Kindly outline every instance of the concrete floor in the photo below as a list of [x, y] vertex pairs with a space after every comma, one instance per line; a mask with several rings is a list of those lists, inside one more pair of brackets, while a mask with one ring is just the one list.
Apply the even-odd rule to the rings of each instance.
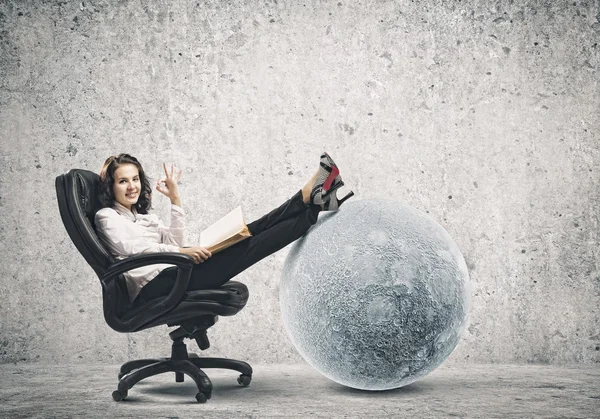
[[175, 383], [173, 373], [148, 378], [130, 389], [127, 401], [114, 402], [110, 394], [116, 389], [118, 366], [82, 365], [77, 366], [30, 364], [0, 364], [0, 418], [37, 417], [95, 417], [230, 418], [301, 417], [354, 418], [371, 417], [448, 418], [600, 418], [600, 366], [478, 365], [442, 366], [418, 382], [400, 389], [382, 392], [368, 392], [349, 389], [327, 379], [307, 365], [253, 365], [254, 375], [250, 387], [240, 387], [236, 381], [237, 373], [224, 370], [206, 370], [214, 385], [212, 398], [205, 404], [195, 402], [196, 386], [187, 376], [185, 383]]

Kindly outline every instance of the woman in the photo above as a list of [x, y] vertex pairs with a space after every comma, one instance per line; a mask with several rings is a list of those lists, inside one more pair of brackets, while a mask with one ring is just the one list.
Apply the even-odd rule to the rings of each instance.
[[[163, 162], [165, 177], [157, 181], [156, 189], [171, 200], [171, 217], [170, 226], [165, 226], [155, 214], [150, 214], [152, 189], [141, 165], [135, 157], [125, 154], [108, 157], [100, 171], [102, 208], [95, 215], [96, 230], [102, 242], [116, 259], [123, 259], [136, 254], [158, 252], [180, 252], [191, 256], [195, 262], [187, 290], [193, 290], [217, 288], [250, 266], [301, 237], [317, 220], [319, 211], [335, 211], [347, 199], [353, 195], [352, 191], [339, 201], [336, 196], [337, 189], [343, 185], [338, 168], [326, 152], [322, 154], [319, 169], [307, 183], [290, 199], [277, 208], [247, 226], [252, 236], [214, 255], [204, 247], [184, 247], [184, 215], [177, 185], [181, 172], [175, 173], [173, 165], [169, 171]], [[124, 274], [130, 299], [135, 305], [169, 294], [175, 282], [177, 268], [170, 264], [156, 264], [133, 269]]]

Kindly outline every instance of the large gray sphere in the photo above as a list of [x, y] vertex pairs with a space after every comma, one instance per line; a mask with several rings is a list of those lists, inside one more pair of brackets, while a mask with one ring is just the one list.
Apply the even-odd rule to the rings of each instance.
[[307, 362], [327, 377], [349, 387], [367, 390], [383, 390], [396, 388], [412, 383], [437, 368], [454, 350], [465, 327], [470, 299], [468, 271], [460, 250], [447, 232], [425, 213], [395, 201], [383, 200], [347, 201], [336, 213], [321, 213], [318, 223], [293, 245], [285, 261], [280, 287], [280, 302], [284, 323], [294, 345]]

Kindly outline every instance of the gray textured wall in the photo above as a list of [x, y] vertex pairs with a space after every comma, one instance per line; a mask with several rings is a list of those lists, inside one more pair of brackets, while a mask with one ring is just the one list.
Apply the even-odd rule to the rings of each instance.
[[[0, 251], [0, 362], [123, 362], [126, 358], [168, 354], [170, 345], [166, 326], [130, 335], [113, 332], [103, 321], [99, 281], [70, 241], [59, 219], [54, 187], [54, 177], [74, 167], [98, 171], [106, 156], [127, 151], [140, 159], [153, 179], [160, 175], [162, 161], [175, 162], [185, 170], [180, 192], [188, 217], [187, 244], [194, 244], [200, 231], [241, 202], [249, 222], [291, 196], [316, 169], [320, 152], [326, 149], [338, 163], [347, 186], [361, 199], [380, 198], [399, 200], [427, 212], [450, 232], [463, 252], [474, 284], [470, 326], [450, 362], [600, 362], [599, 137], [600, 2], [596, 1], [461, 1], [427, 2], [395, 1], [194, 1], [87, 1], [0, 2]], [[223, 318], [209, 333], [213, 344], [208, 353], [264, 362], [292, 362], [300, 359], [283, 329], [278, 302], [278, 278], [289, 247], [255, 265], [239, 276], [253, 294], [245, 310], [235, 317]], [[168, 201], [155, 193], [155, 211], [168, 217]]]

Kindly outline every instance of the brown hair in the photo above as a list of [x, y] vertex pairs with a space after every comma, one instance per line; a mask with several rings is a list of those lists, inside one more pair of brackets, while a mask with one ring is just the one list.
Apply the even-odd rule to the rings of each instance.
[[111, 156], [106, 159], [99, 174], [100, 178], [100, 201], [103, 207], [113, 207], [115, 200], [113, 189], [114, 181], [114, 174], [117, 168], [123, 164], [132, 164], [137, 167], [140, 179], [141, 187], [140, 195], [137, 202], [133, 206], [139, 214], [147, 214], [150, 209], [152, 209], [151, 202], [152, 189], [141, 165], [137, 159], [129, 154], [122, 153], [116, 156]]

